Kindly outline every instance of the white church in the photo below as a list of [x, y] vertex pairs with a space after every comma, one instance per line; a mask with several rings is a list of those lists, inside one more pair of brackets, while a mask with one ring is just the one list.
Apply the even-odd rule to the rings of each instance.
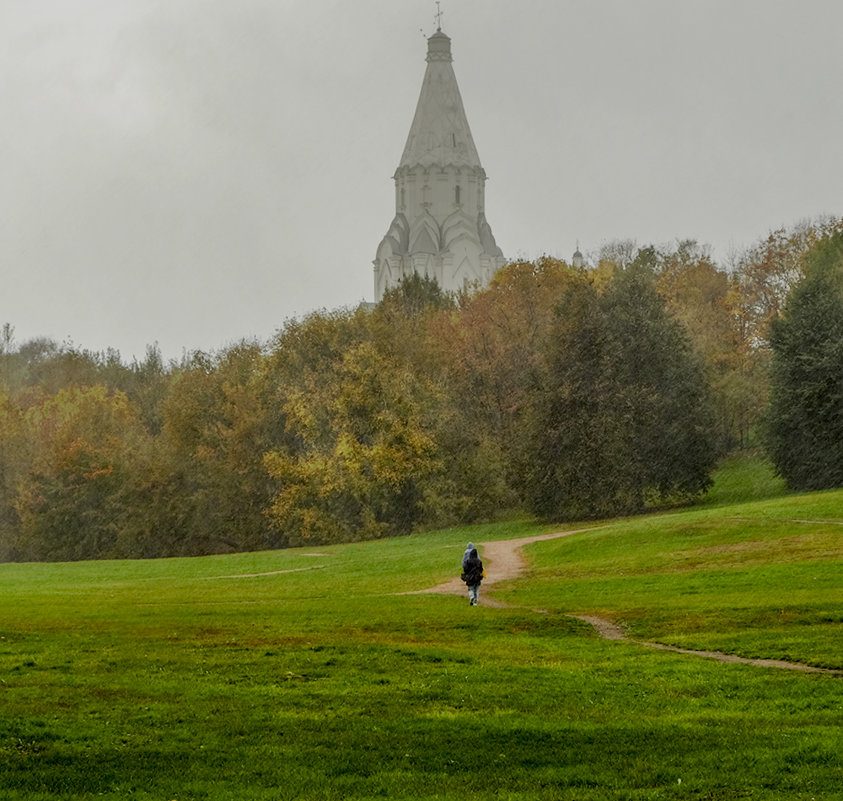
[[394, 175], [395, 191], [395, 217], [380, 244], [374, 262], [374, 294], [376, 303], [404, 277], [415, 273], [436, 279], [441, 288], [450, 291], [487, 286], [493, 274], [507, 262], [496, 242], [485, 216], [485, 175], [471, 134], [452, 64], [451, 39], [441, 31], [441, 24], [428, 40], [427, 65], [415, 114], [399, 165]]

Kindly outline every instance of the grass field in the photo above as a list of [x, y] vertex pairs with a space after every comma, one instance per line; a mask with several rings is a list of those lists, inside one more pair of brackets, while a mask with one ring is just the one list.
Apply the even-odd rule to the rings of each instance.
[[843, 677], [730, 664], [646, 648], [632, 642], [603, 640], [571, 614], [596, 614], [620, 623], [637, 639], [843, 669], [843, 491], [774, 497], [756, 462], [726, 464], [706, 506], [610, 523], [592, 531], [529, 546], [531, 573], [495, 592], [510, 608], [469, 607], [463, 597], [393, 594], [431, 586], [455, 574], [466, 541], [485, 542], [549, 530], [529, 522], [482, 526], [361, 544], [209, 558], [43, 565], [0, 565], [0, 799], [35, 801], [50, 799], [401, 799], [823, 799], [843, 799]]

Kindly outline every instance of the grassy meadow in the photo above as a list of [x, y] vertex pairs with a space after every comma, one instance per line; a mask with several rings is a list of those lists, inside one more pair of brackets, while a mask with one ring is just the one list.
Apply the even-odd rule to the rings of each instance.
[[8, 801], [68, 799], [275, 801], [281, 799], [696, 799], [843, 799], [843, 676], [730, 664], [648, 648], [631, 641], [606, 641], [571, 614], [596, 614], [621, 624], [634, 639], [843, 669], [843, 491], [785, 496], [756, 458], [726, 464], [705, 505], [600, 524], [592, 531], [528, 546], [530, 574], [494, 592], [509, 608], [470, 607], [464, 597], [396, 594], [429, 587], [455, 575], [467, 539], [480, 543], [563, 529], [524, 521], [415, 535], [395, 540], [230, 556], [142, 561], [0, 565], [0, 798]]

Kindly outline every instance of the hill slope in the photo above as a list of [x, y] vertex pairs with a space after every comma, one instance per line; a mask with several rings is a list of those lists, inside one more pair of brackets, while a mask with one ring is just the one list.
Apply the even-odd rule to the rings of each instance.
[[612, 620], [637, 639], [840, 668], [842, 491], [607, 522], [596, 530], [528, 545], [528, 572], [493, 588], [493, 597], [510, 606], [470, 608], [463, 597], [401, 593], [433, 587], [456, 574], [466, 540], [487, 543], [558, 531], [527, 522], [462, 529], [354, 545], [194, 559], [0, 566], [0, 705], [0, 796], [11, 801], [82, 798], [133, 799], [530, 799], [840, 799], [840, 677], [715, 662], [603, 639], [574, 615], [596, 615]]

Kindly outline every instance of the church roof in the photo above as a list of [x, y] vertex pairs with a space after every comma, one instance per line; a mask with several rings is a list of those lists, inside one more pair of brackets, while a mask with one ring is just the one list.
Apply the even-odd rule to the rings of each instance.
[[480, 168], [481, 165], [471, 133], [452, 65], [450, 38], [439, 30], [428, 39], [427, 65], [415, 114], [399, 167], [424, 167], [454, 165], [460, 167]]

